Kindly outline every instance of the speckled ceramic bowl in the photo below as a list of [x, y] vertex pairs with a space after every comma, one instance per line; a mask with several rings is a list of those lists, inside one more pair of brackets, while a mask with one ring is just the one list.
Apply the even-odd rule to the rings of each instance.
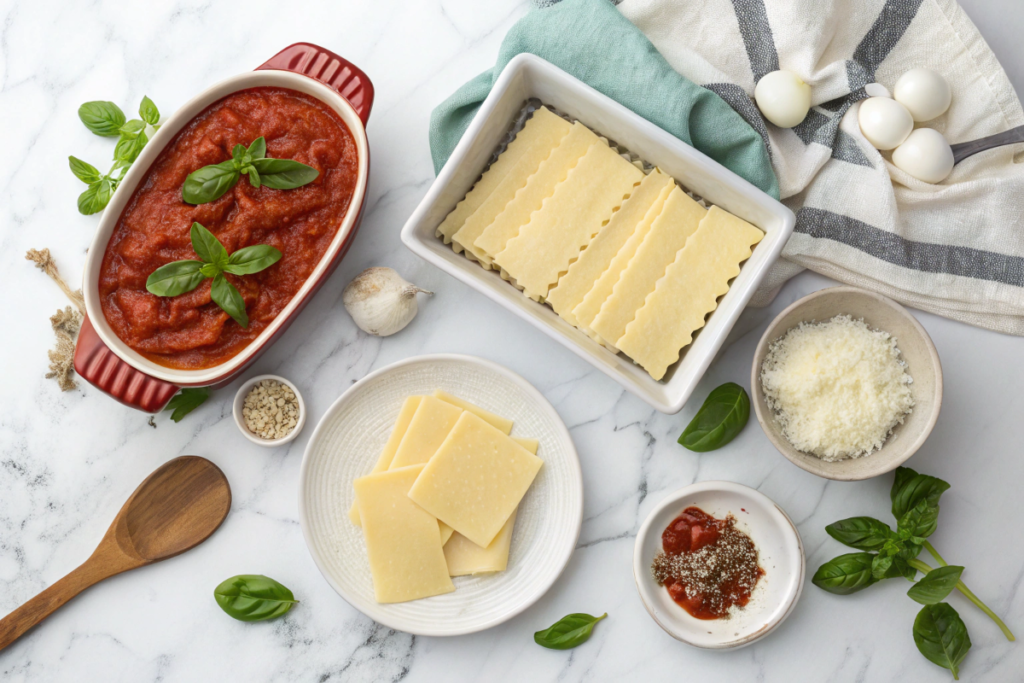
[[[896, 302], [883, 296], [857, 288], [844, 286], [819, 290], [799, 300], [780, 313], [766, 330], [756, 349], [751, 372], [752, 398], [757, 419], [771, 442], [789, 460], [804, 470], [829, 479], [847, 481], [867, 479], [893, 470], [912, 456], [925, 441], [936, 423], [941, 406], [943, 389], [941, 364], [935, 347], [926, 331], [908, 311]], [[911, 388], [915, 406], [903, 424], [896, 427], [881, 449], [863, 457], [829, 462], [794, 448], [784, 436], [777, 419], [765, 399], [760, 380], [761, 368], [770, 344], [801, 322], [823, 322], [841, 314], [861, 318], [872, 328], [886, 331], [893, 335], [913, 381]]]

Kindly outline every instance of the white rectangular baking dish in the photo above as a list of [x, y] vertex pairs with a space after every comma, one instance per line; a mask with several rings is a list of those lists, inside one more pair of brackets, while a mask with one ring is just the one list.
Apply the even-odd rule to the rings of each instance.
[[[509, 62], [441, 172], [402, 230], [402, 240], [414, 253], [497, 302], [541, 330], [660, 411], [671, 414], [680, 411], [794, 229], [795, 217], [789, 209], [717, 162], [546, 61], [531, 54], [520, 54]], [[656, 381], [624, 355], [615, 355], [560, 318], [550, 307], [531, 300], [498, 275], [453, 250], [435, 235], [436, 228], [470, 189], [484, 171], [517, 114], [531, 97], [551, 105], [668, 173], [694, 193], [764, 230], [766, 234], [692, 343], [662, 381]]]

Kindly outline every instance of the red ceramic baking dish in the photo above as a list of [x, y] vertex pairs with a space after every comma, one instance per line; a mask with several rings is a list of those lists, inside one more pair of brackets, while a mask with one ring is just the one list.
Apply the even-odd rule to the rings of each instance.
[[[365, 128], [373, 103], [374, 89], [367, 75], [346, 60], [316, 45], [299, 43], [286, 48], [256, 70], [226, 79], [202, 92], [164, 122], [125, 177], [103, 215], [88, 254], [82, 282], [87, 314], [75, 350], [75, 370], [84, 379], [124, 404], [148, 412], [159, 412], [182, 387], [223, 386], [244, 371], [284, 332], [338, 265], [356, 234], [364, 208], [369, 170], [369, 151]], [[210, 105], [237, 91], [266, 86], [288, 88], [314, 97], [335, 111], [353, 134], [358, 157], [357, 180], [350, 205], [332, 242], [312, 273], [294, 297], [267, 328], [238, 354], [213, 367], [194, 370], [173, 369], [157, 364], [130, 348], [113, 333], [102, 312], [99, 290], [99, 274], [107, 244], [127, 202], [155, 160], [177, 133]]]

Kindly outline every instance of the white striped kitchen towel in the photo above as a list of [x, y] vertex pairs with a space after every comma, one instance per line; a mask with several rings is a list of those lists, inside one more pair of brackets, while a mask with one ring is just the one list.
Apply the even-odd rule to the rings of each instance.
[[[901, 74], [913, 67], [930, 67], [947, 77], [954, 96], [949, 112], [926, 125], [942, 132], [951, 143], [969, 141], [1024, 125], [1024, 112], [1011, 84], [986, 42], [955, 0], [622, 0], [617, 7], [645, 33], [676, 71], [719, 94], [762, 134], [770, 151], [784, 202], [797, 214], [797, 230], [752, 305], [767, 305], [787, 279], [807, 268], [846, 283], [878, 291], [908, 305], [974, 325], [1024, 336], [1024, 205], [1024, 144], [983, 152], [958, 164], [949, 178], [937, 186], [918, 181], [897, 169], [860, 134], [856, 116], [866, 83], [879, 82], [891, 90]], [[804, 123], [785, 131], [765, 122], [751, 99], [758, 78], [781, 67], [795, 72], [812, 86], [813, 108]]]

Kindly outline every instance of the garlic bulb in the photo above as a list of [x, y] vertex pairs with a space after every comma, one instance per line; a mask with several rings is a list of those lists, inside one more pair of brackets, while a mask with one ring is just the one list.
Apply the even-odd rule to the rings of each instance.
[[365, 332], [378, 336], [388, 336], [398, 332], [407, 326], [417, 314], [418, 308], [416, 297], [418, 293], [433, 294], [404, 280], [395, 270], [385, 267], [372, 267], [363, 271], [347, 285], [342, 294], [343, 304], [358, 327]]

